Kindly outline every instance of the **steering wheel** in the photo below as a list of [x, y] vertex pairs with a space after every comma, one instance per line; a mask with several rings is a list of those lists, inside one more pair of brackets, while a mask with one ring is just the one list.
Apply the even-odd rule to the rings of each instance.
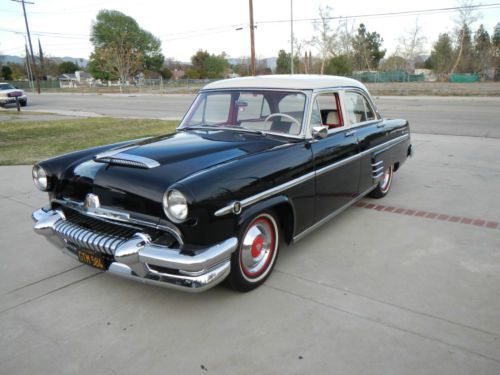
[[281, 113], [273, 113], [266, 117], [266, 118], [264, 121], [264, 129], [268, 128], [267, 127], [267, 122], [268, 124], [269, 120], [275, 117], [284, 117], [290, 120], [298, 125], [300, 129], [300, 127], [301, 125], [299, 121], [293, 117], [287, 114]]

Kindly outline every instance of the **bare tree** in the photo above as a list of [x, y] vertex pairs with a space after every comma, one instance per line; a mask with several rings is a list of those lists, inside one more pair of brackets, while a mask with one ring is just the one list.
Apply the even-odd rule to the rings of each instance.
[[309, 72], [309, 68], [308, 64], [307, 53], [305, 50], [308, 44], [308, 41], [302, 40], [298, 40], [298, 39], [294, 37], [293, 42], [295, 54], [294, 52], [294, 64], [297, 64], [297, 72], [300, 73], [300, 66], [301, 64], [303, 69], [303, 73], [308, 74]]
[[415, 67], [415, 63], [419, 55], [421, 55], [424, 51], [424, 44], [426, 40], [425, 36], [422, 35], [422, 29], [419, 23], [419, 19], [417, 17], [414, 24], [412, 28], [406, 31], [406, 33], [398, 38], [398, 43], [396, 51], [396, 55], [401, 56], [406, 62], [406, 69], [408, 72], [413, 71]]
[[353, 52], [352, 45], [352, 40], [355, 33], [354, 20], [350, 22], [346, 18], [342, 19], [341, 17], [337, 28], [338, 44], [338, 52], [342, 55], [351, 56]]
[[464, 44], [465, 39], [467, 34], [466, 31], [471, 29], [471, 25], [475, 22], [480, 18], [480, 14], [476, 10], [477, 6], [475, 5], [474, 0], [458, 0], [458, 4], [460, 8], [459, 13], [455, 20], [457, 37], [458, 39], [458, 48], [459, 48], [456, 60], [451, 70], [450, 74], [453, 74], [456, 70], [459, 64], [463, 54]]
[[320, 74], [324, 74], [324, 68], [327, 60], [334, 50], [336, 42], [336, 38], [331, 23], [331, 12], [334, 10], [328, 6], [324, 8], [320, 6], [319, 9], [319, 19], [313, 22], [313, 27], [316, 34], [309, 43], [317, 49], [320, 54], [321, 60], [321, 65]]

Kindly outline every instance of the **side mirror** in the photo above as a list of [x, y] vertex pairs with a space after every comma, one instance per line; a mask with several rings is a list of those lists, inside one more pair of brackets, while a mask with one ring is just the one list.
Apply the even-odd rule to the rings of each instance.
[[312, 129], [312, 134], [313, 138], [320, 139], [326, 138], [328, 135], [328, 128], [325, 126], [319, 125], [321, 126], [313, 126]]

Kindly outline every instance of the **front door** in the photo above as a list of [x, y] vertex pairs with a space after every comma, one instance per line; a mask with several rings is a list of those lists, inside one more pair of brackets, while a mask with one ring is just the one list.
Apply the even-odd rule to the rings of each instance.
[[348, 127], [344, 122], [338, 93], [333, 92], [316, 95], [312, 116], [312, 126], [319, 125], [328, 126], [328, 137], [321, 139], [312, 140], [312, 149], [316, 172], [315, 183], [316, 194], [315, 203], [315, 222], [320, 221], [346, 205], [358, 196], [358, 192], [360, 169], [360, 162], [357, 156], [359, 148], [355, 129]]

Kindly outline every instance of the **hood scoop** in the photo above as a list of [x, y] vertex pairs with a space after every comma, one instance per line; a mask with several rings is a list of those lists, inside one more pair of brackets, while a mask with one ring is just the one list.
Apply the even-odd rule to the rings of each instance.
[[155, 168], [161, 165], [155, 160], [145, 157], [125, 153], [124, 151], [128, 150], [136, 147], [134, 146], [132, 147], [124, 148], [116, 150], [113, 150], [99, 154], [94, 157], [94, 161], [97, 162], [104, 163], [112, 165], [116, 165], [135, 168], [148, 169]]

